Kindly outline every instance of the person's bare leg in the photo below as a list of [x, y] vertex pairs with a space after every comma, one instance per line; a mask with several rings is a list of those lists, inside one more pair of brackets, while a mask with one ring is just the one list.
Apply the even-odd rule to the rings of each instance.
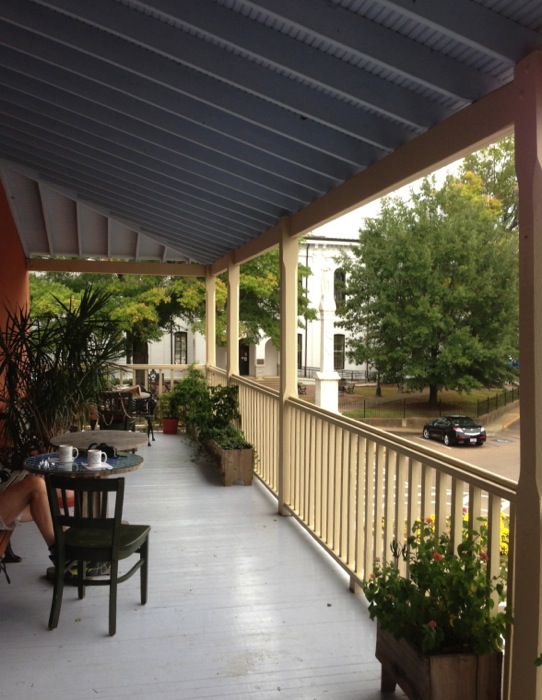
[[0, 515], [6, 524], [10, 524], [20, 516], [21, 521], [25, 522], [34, 520], [46, 543], [50, 547], [54, 542], [54, 534], [44, 479], [37, 476], [30, 476], [14, 484], [0, 494]]

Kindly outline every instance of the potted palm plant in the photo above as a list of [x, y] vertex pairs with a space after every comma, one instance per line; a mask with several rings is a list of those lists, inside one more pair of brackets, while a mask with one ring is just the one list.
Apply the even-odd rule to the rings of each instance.
[[75, 424], [83, 420], [89, 404], [95, 404], [108, 384], [109, 378], [124, 350], [123, 334], [105, 317], [105, 309], [111, 295], [88, 286], [77, 301], [73, 300], [66, 304], [57, 299], [59, 309], [45, 318], [37, 318], [25, 309], [9, 312], [4, 329], [0, 329], [0, 394], [2, 438], [1, 458], [4, 465], [14, 469], [21, 469], [25, 459], [34, 452], [43, 452], [49, 449], [51, 437], [67, 431]]
[[382, 666], [382, 691], [392, 691], [398, 683], [408, 697], [420, 700], [435, 700], [442, 697], [448, 700], [499, 700], [501, 696], [502, 649], [507, 626], [513, 622], [510, 611], [497, 609], [505, 600], [505, 586], [502, 577], [489, 578], [488, 570], [487, 525], [480, 520], [479, 532], [465, 530], [464, 539], [454, 551], [448, 533], [436, 534], [432, 522], [416, 521], [404, 547], [394, 540], [391, 545], [393, 557], [386, 565], [376, 563], [373, 573], [363, 584], [363, 591], [369, 603], [369, 615], [378, 622], [376, 655]]

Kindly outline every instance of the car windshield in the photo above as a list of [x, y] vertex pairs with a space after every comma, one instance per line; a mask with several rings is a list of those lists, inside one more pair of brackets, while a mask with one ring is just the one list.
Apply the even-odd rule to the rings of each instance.
[[452, 417], [450, 419], [453, 425], [459, 427], [477, 427], [477, 424], [471, 419], [467, 417]]

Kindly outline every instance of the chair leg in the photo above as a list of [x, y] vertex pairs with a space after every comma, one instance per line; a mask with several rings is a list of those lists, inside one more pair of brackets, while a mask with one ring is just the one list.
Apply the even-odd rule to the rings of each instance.
[[83, 561], [77, 561], [77, 578], [78, 598], [83, 599], [86, 593], [86, 589], [84, 583], [85, 574], [87, 566], [87, 563]]
[[113, 637], [116, 633], [117, 591], [118, 567], [118, 561], [111, 561], [110, 577], [110, 581], [109, 585], [110, 589], [109, 598], [109, 635]]
[[64, 584], [64, 562], [61, 566], [57, 561], [55, 567], [54, 587], [48, 627], [50, 631], [54, 629], [58, 626], [59, 617], [62, 603]]
[[148, 550], [149, 552], [148, 538], [140, 549], [140, 556], [143, 562], [140, 571], [140, 588], [141, 604], [144, 605], [147, 603], [148, 579]]
[[148, 446], [151, 446], [151, 435], [153, 442], [155, 439], [154, 432], [152, 423], [152, 419], [151, 417], [147, 417], [146, 419], [147, 423], [147, 428]]

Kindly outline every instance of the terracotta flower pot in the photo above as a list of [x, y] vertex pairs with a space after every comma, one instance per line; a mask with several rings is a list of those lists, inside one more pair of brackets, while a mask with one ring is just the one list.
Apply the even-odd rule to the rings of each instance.
[[163, 434], [176, 434], [178, 431], [179, 418], [162, 418], [161, 420], [162, 424], [162, 428]]

